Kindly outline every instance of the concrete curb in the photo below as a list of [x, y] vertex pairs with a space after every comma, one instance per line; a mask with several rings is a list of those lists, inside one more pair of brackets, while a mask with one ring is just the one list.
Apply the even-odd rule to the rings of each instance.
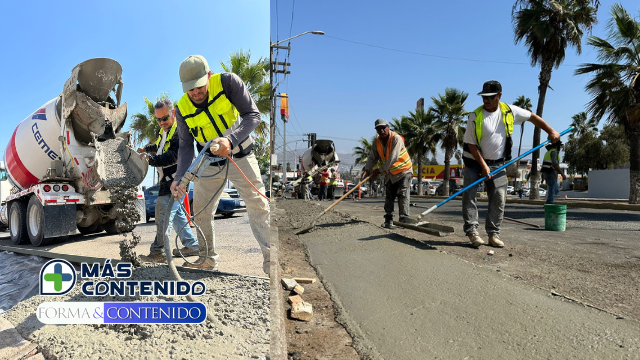
[[[278, 259], [278, 250], [279, 244], [278, 231], [277, 226], [270, 226], [270, 314], [271, 332], [270, 355], [270, 359], [279, 360], [287, 360], [288, 353], [285, 328], [284, 307], [284, 301], [280, 287], [281, 274]], [[276, 209], [275, 202], [271, 202], [271, 208], [272, 216]]]

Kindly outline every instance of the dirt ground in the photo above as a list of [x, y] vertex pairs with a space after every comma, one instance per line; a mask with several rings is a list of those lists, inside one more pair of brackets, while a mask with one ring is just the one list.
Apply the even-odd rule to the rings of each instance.
[[[311, 303], [313, 307], [313, 318], [311, 322], [300, 321], [287, 316], [285, 320], [289, 359], [297, 360], [302, 359], [360, 359], [352, 345], [351, 338], [342, 326], [335, 321], [336, 313], [330, 295], [319, 280], [311, 284], [302, 284], [305, 290], [302, 296], [305, 302]], [[315, 270], [310, 266], [306, 256], [304, 247], [288, 224], [287, 219], [277, 219], [274, 223], [279, 225], [279, 239], [280, 243], [279, 262], [282, 270], [281, 277], [286, 278], [300, 277], [317, 278]], [[294, 295], [290, 291], [282, 290], [285, 301], [289, 296]], [[290, 305], [286, 303], [285, 308], [290, 312]]]
[[[436, 237], [404, 229], [393, 230], [411, 241], [415, 241], [466, 261], [491, 269], [557, 296], [596, 308], [618, 317], [640, 321], [640, 244], [638, 240], [640, 213], [627, 211], [582, 209], [571, 209], [567, 212], [567, 232], [544, 232], [544, 212], [540, 206], [508, 204], [505, 216], [540, 225], [540, 229], [530, 226], [504, 221], [501, 235], [507, 246], [502, 249], [495, 249], [495, 255], [488, 255], [488, 247], [472, 249], [462, 231], [459, 201], [453, 201], [428, 216], [430, 221], [455, 227], [456, 232], [446, 237]], [[288, 350], [290, 359], [359, 358], [351, 346], [351, 338], [335, 321], [333, 303], [321, 283], [305, 286], [304, 299], [314, 305], [314, 320], [308, 323], [287, 319]], [[279, 257], [284, 277], [291, 276], [313, 277], [315, 271], [308, 264], [303, 245], [293, 233], [294, 229], [303, 225], [286, 218], [277, 221], [281, 246]], [[352, 202], [343, 202], [332, 212], [324, 216], [341, 221], [364, 221], [376, 224], [382, 223], [383, 200], [379, 198]], [[411, 199], [419, 205], [429, 207], [437, 203], [435, 199]], [[484, 218], [486, 203], [479, 203], [480, 220]], [[317, 206], [315, 202], [308, 205], [316, 208], [318, 215], [328, 203]], [[277, 205], [286, 211], [288, 200]], [[424, 209], [412, 208], [412, 214], [416, 215]], [[325, 329], [340, 329], [329, 332]]]

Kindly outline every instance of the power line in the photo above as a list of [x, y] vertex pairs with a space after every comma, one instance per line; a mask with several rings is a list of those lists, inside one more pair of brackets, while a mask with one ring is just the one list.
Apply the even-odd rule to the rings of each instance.
[[[422, 53], [418, 52], [392, 48], [371, 44], [364, 43], [360, 42], [336, 37], [324, 34], [324, 37], [326, 37], [342, 41], [360, 45], [365, 46], [391, 51], [410, 54], [428, 57], [438, 58], [452, 60], [459, 60], [472, 62], [487, 63], [507, 64], [514, 65], [525, 65], [530, 66], [530, 63], [520, 62], [514, 62], [491, 60], [487, 60], [455, 57], [451, 56], [437, 55]], [[565, 66], [576, 67], [581, 65], [563, 64], [559, 66]]]
[[293, 0], [293, 4], [291, 13], [291, 17], [290, 32], [289, 36], [290, 38], [292, 33], [292, 29], [294, 14], [295, 4], [295, 0]]

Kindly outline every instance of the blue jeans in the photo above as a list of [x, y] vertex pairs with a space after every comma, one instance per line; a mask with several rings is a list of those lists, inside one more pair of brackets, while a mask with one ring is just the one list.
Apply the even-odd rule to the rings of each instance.
[[548, 186], [547, 191], [547, 198], [545, 204], [554, 204], [554, 196], [556, 196], [559, 191], [557, 172], [553, 171], [554, 172], [543, 172], [542, 174], [544, 179]]
[[166, 210], [170, 201], [173, 201], [168, 227], [166, 230], [167, 237], [171, 234], [172, 228], [181, 229], [179, 236], [183, 245], [188, 248], [199, 249], [198, 242], [190, 228], [185, 212], [182, 209], [178, 201], [173, 200], [173, 195], [167, 195], [159, 196], [156, 203], [156, 210], [155, 217], [157, 229], [156, 236], [150, 248], [150, 253], [153, 254], [162, 252], [164, 243], [157, 240], [164, 234]]

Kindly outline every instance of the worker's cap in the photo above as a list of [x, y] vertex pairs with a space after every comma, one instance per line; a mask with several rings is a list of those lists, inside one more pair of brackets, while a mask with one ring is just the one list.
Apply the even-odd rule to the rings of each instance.
[[553, 147], [558, 147], [558, 148], [563, 145], [562, 141], [560, 139], [558, 142], [554, 143], [550, 143], [545, 146], [548, 149], [555, 148]]
[[207, 82], [208, 78], [207, 76], [210, 70], [207, 61], [203, 56], [197, 55], [191, 55], [182, 62], [180, 66], [179, 73], [180, 79], [185, 93], [195, 88], [204, 86]]
[[490, 81], [484, 82], [482, 91], [477, 94], [477, 95], [484, 96], [490, 96], [495, 95], [502, 92], [502, 88], [500, 83], [498, 81], [492, 80]]
[[375, 127], [376, 129], [380, 127], [385, 127], [389, 126], [386, 120], [380, 118], [375, 121]]

